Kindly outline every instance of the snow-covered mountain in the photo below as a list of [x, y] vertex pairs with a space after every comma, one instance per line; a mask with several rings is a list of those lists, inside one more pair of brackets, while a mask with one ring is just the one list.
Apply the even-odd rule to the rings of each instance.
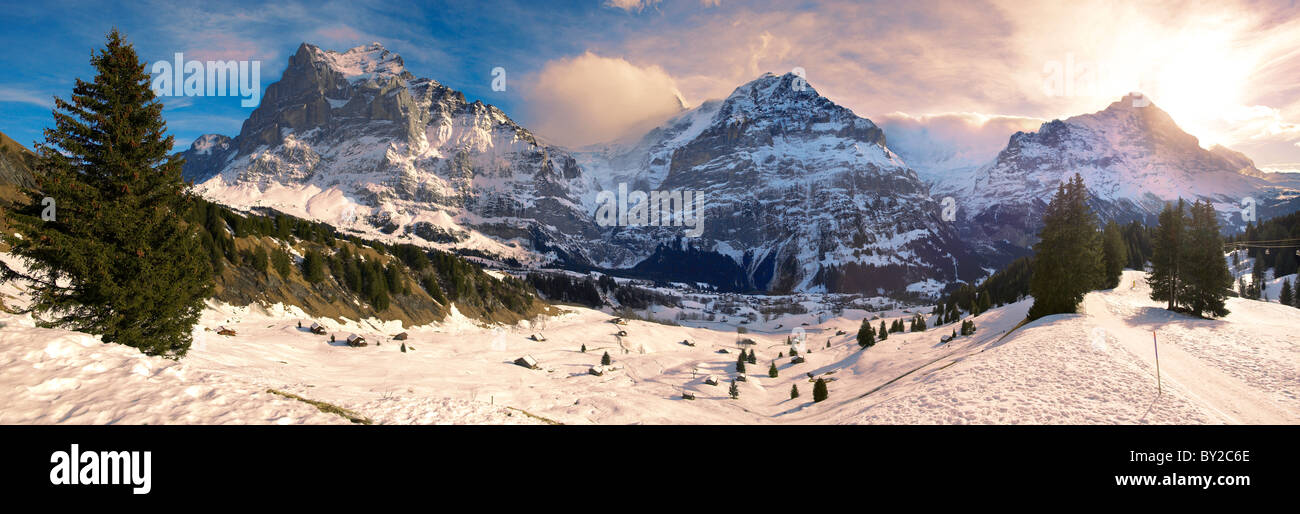
[[[338, 53], [303, 43], [280, 80], [271, 85], [237, 137], [203, 136], [185, 152], [185, 176], [204, 197], [240, 208], [271, 207], [293, 214], [419, 244], [478, 249], [525, 263], [618, 269], [665, 280], [712, 283], [733, 290], [821, 290], [881, 293], [975, 278], [980, 270], [928, 194], [926, 186], [887, 146], [877, 125], [831, 102], [793, 75], [766, 75], [736, 89], [729, 97], [698, 105], [630, 144], [612, 144], [575, 154], [543, 143], [495, 107], [473, 101], [431, 79], [416, 78], [404, 69], [401, 58], [376, 43]], [[616, 191], [621, 183], [633, 190], [703, 192], [703, 237], [684, 240], [683, 227], [630, 226], [600, 227], [595, 221], [600, 191]]]
[[389, 238], [434, 246], [470, 247], [526, 262], [545, 256], [584, 264], [586, 241], [600, 238], [596, 226], [581, 208], [577, 198], [590, 184], [568, 152], [542, 143], [497, 108], [480, 102], [467, 102], [463, 94], [428, 78], [417, 78], [405, 69], [401, 57], [376, 43], [337, 53], [303, 43], [279, 81], [268, 86], [261, 103], [233, 139], [217, 135], [201, 136], [186, 153], [185, 175], [205, 197], [239, 208], [268, 207]]
[[1044, 123], [1037, 132], [1017, 132], [992, 162], [980, 168], [957, 188], [961, 201], [963, 228], [969, 234], [994, 240], [1004, 240], [1023, 246], [1030, 244], [1041, 223], [1042, 211], [1060, 183], [1077, 173], [1082, 176], [1092, 196], [1092, 209], [1104, 220], [1153, 222], [1165, 202], [1179, 198], [1188, 200], [1209, 199], [1220, 212], [1226, 228], [1245, 225], [1241, 215], [1244, 199], [1254, 199], [1258, 219], [1296, 210], [1293, 199], [1295, 191], [1268, 181], [1246, 156], [1223, 147], [1202, 148], [1197, 138], [1181, 130], [1168, 114], [1141, 96], [1129, 95], [1095, 113]]
[[821, 96], [797, 75], [765, 75], [734, 90], [726, 99], [706, 102], [672, 119], [633, 144], [602, 146], [579, 154], [578, 159], [607, 191], [623, 183], [630, 189], [702, 191], [705, 197], [703, 235], [694, 239], [682, 239], [683, 227], [620, 227], [609, 230], [605, 238], [621, 250], [601, 264], [614, 268], [631, 267], [660, 277], [700, 270], [715, 276], [729, 272], [737, 285], [768, 291], [819, 290], [874, 293], [924, 288], [925, 284], [975, 278], [980, 271], [951, 224], [940, 220], [941, 208], [929, 195], [928, 188], [886, 144], [883, 132], [873, 122]]
[[[975, 280], [1003, 260], [1026, 253], [1039, 227], [1042, 210], [1062, 179], [1080, 172], [1093, 195], [1093, 208], [1103, 219], [1151, 221], [1166, 200], [1208, 198], [1218, 205], [1227, 226], [1241, 223], [1242, 199], [1253, 198], [1259, 219], [1300, 209], [1300, 195], [1284, 181], [1271, 180], [1243, 155], [1221, 147], [1206, 150], [1154, 104], [1136, 108], [1138, 97], [1125, 97], [1100, 112], [1044, 123], [1037, 132], [1017, 132], [989, 164], [959, 167], [980, 152], [904, 144], [912, 155], [931, 156], [922, 165], [950, 170], [937, 194], [887, 144], [881, 127], [824, 97], [799, 76], [767, 74], [676, 116], [638, 139], [571, 151], [545, 144], [498, 109], [407, 71], [400, 57], [376, 43], [338, 53], [303, 43], [236, 137], [204, 135], [185, 152], [185, 175], [206, 198], [239, 208], [269, 207], [382, 238], [444, 248], [480, 250], [524, 264], [611, 270], [674, 282], [706, 282], [731, 290], [857, 292], [862, 293], [933, 292], [957, 280]], [[703, 195], [699, 238], [682, 226], [603, 226], [597, 222], [600, 193], [617, 191], [693, 191]], [[960, 203], [956, 223], [943, 220], [938, 196], [953, 196]]]

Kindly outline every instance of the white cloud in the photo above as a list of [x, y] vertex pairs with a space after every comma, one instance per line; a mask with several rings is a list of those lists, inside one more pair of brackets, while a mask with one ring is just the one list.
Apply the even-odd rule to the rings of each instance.
[[1011, 135], [1018, 131], [1036, 131], [1046, 119], [1028, 117], [988, 115], [973, 113], [946, 113], [915, 116], [896, 112], [873, 118], [885, 130], [887, 146], [899, 154], [913, 168], [925, 171], [937, 171], [982, 165], [992, 160], [1006, 145]]
[[27, 90], [8, 86], [0, 86], [0, 102], [6, 102], [25, 103], [47, 108], [54, 108], [53, 99], [52, 95], [45, 95]]
[[611, 7], [622, 9], [629, 12], [640, 12], [648, 7], [658, 4], [661, 0], [606, 0], [604, 5]]
[[640, 67], [620, 58], [607, 58], [588, 52], [580, 56], [550, 61], [528, 82], [530, 87], [525, 93], [530, 124], [539, 134], [561, 144], [575, 146], [608, 141], [647, 131], [683, 109], [684, 101], [673, 78], [658, 66]]

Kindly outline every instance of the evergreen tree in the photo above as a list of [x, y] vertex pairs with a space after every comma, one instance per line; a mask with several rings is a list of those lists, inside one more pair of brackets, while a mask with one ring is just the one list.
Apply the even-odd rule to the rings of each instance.
[[828, 390], [824, 379], [818, 378], [815, 383], [813, 394], [814, 402], [820, 402], [828, 398]]
[[1102, 236], [1102, 242], [1104, 274], [1100, 289], [1112, 289], [1118, 287], [1123, 269], [1128, 261], [1127, 248], [1123, 238], [1122, 230], [1118, 224], [1112, 220], [1105, 225]]
[[857, 334], [857, 341], [860, 347], [864, 348], [869, 347], [875, 344], [875, 336], [873, 328], [868, 320], [864, 319]]
[[738, 399], [740, 394], [737, 382], [733, 379], [729, 388], [729, 394], [732, 399]]
[[37, 200], [11, 214], [12, 229], [23, 237], [3, 236], [12, 253], [25, 262], [28, 271], [20, 273], [0, 264], [0, 277], [31, 280], [31, 303], [22, 311], [36, 315], [40, 325], [103, 335], [101, 340], [135, 347], [147, 354], [182, 357], [191, 345], [191, 332], [213, 287], [213, 268], [198, 232], [202, 227], [181, 219], [194, 203], [180, 176], [182, 161], [169, 157], [174, 139], [167, 135], [161, 107], [149, 86], [150, 78], [131, 45], [115, 29], [107, 35], [107, 45], [89, 59], [96, 73], [92, 83], [77, 79], [70, 100], [55, 98], [54, 127], [45, 130], [45, 142], [38, 145], [36, 187], [22, 190], [31, 199], [54, 199], [54, 219], [42, 220], [43, 203]]
[[[395, 294], [404, 292], [404, 282], [401, 278], [401, 271], [396, 262], [390, 262], [384, 269], [384, 279], [387, 290]], [[409, 290], [408, 292], [403, 294], [409, 294]]]
[[1297, 264], [1294, 248], [1281, 248], [1276, 250], [1276, 254], [1274, 258], [1274, 277], [1281, 277], [1287, 275], [1293, 274], [1297, 272]]
[[1044, 212], [1040, 241], [1034, 245], [1035, 257], [1029, 284], [1034, 303], [1029, 312], [1029, 319], [1036, 319], [1052, 314], [1075, 312], [1085, 293], [1099, 283], [1102, 270], [1102, 259], [1096, 219], [1086, 204], [1088, 195], [1081, 176], [1077, 174], [1066, 184], [1062, 184]]
[[286, 280], [289, 278], [292, 264], [290, 255], [285, 251], [281, 249], [275, 249], [272, 253], [272, 265], [281, 278]]
[[[612, 361], [611, 357], [610, 356], [607, 351], [603, 353], [603, 355], [601, 359], [601, 365], [610, 365]], [[584, 343], [584, 347], [585, 349], [585, 345]]]
[[772, 362], [769, 367], [768, 374], [770, 378], [778, 378], [778, 370], [776, 366], [775, 367], [775, 362]]
[[748, 354], [747, 359], [746, 359], [748, 364], [756, 364], [756, 352], [752, 349]]
[[587, 349], [585, 345], [585, 343], [584, 342], [581, 346], [580, 351], [582, 353], [586, 353]]
[[742, 350], [741, 354], [736, 363], [735, 368], [737, 373], [746, 373], [746, 358], [744, 350]]
[[324, 280], [324, 258], [317, 250], [312, 250], [305, 253], [302, 263], [304, 277], [308, 282], [313, 284], [318, 283]]
[[879, 340], [882, 341], [886, 340], [889, 332], [886, 328], [885, 322], [882, 319], [879, 334]]
[[799, 392], [797, 388], [797, 384], [792, 384], [792, 387], [790, 393], [790, 398], [793, 399], [797, 399], [799, 396]]
[[1293, 289], [1291, 284], [1291, 280], [1283, 280], [1281, 291], [1279, 297], [1279, 302], [1284, 305], [1292, 305], [1294, 302]]
[[1208, 200], [1195, 203], [1191, 210], [1192, 217], [1187, 236], [1188, 244], [1183, 254], [1186, 262], [1180, 274], [1182, 285], [1179, 301], [1190, 309], [1197, 316], [1208, 314], [1221, 317], [1229, 313], [1225, 307], [1226, 296], [1232, 285], [1232, 277], [1222, 254], [1223, 245], [1216, 213], [1212, 204]]
[[1258, 249], [1253, 261], [1252, 272], [1252, 290], [1251, 299], [1260, 299], [1263, 294], [1263, 285], [1267, 278], [1267, 272], [1268, 268], [1264, 254], [1265, 250]]
[[266, 273], [269, 266], [269, 256], [265, 248], [259, 245], [252, 253], [252, 259], [251, 264], [254, 269], [262, 273]]

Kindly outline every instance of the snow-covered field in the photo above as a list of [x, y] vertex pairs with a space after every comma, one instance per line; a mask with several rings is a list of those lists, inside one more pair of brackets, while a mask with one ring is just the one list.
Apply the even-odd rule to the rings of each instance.
[[[0, 314], [0, 423], [348, 423], [346, 419], [266, 390], [273, 389], [351, 410], [377, 423], [754, 424], [888, 423], [909, 424], [989, 424], [1300, 423], [1300, 335], [1287, 329], [1300, 321], [1300, 311], [1280, 304], [1229, 299], [1230, 315], [1221, 320], [1198, 320], [1168, 312], [1150, 300], [1141, 272], [1126, 271], [1120, 288], [1088, 294], [1081, 314], [1051, 316], [1012, 330], [1024, 317], [1029, 300], [994, 309], [976, 318], [978, 333], [940, 344], [956, 323], [921, 333], [897, 334], [867, 350], [859, 350], [854, 338], [864, 311], [846, 310], [845, 316], [801, 327], [807, 334], [805, 363], [792, 364], [785, 341], [795, 318], [785, 321], [786, 330], [749, 332], [758, 355], [735, 401], [727, 396], [739, 349], [735, 330], [681, 327], [633, 320], [616, 326], [607, 313], [568, 306], [564, 315], [511, 327], [486, 327], [455, 313], [443, 323], [419, 327], [367, 322], [310, 319], [295, 308], [210, 305], [202, 318], [191, 353], [179, 362], [143, 356], [129, 347], [100, 344], [93, 336], [34, 327], [29, 317]], [[813, 404], [811, 376], [831, 379], [829, 400]], [[372, 344], [358, 348], [329, 342], [329, 333], [340, 339], [357, 332]], [[1157, 391], [1151, 331], [1159, 337], [1162, 389]], [[0, 287], [6, 305], [22, 304], [22, 292], [12, 284]], [[615, 362], [602, 377], [587, 373], [607, 351]], [[526, 369], [511, 362], [524, 355], [534, 356], [541, 369]], [[320, 321], [329, 332], [320, 336], [298, 326]], [[238, 333], [221, 337], [210, 330], [223, 325]], [[408, 331], [405, 353], [393, 336]], [[776, 361], [780, 377], [768, 378], [768, 365]], [[719, 378], [718, 386], [704, 384], [710, 374]], [[790, 386], [798, 386], [800, 398], [790, 399]], [[531, 334], [544, 334], [545, 342], [529, 340]], [[683, 400], [682, 391], [694, 393], [696, 400]]]

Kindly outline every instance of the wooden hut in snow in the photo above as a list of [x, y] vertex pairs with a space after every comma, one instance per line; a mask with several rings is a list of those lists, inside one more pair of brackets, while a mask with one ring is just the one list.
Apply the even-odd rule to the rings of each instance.
[[407, 332], [403, 332], [398, 334], [393, 338], [394, 340], [403, 341], [408, 340], [409, 336]]
[[309, 327], [310, 332], [315, 334], [322, 335], [326, 333], [325, 327], [324, 327], [318, 323], [314, 322]]
[[353, 333], [348, 336], [346, 340], [347, 344], [354, 347], [362, 347], [367, 346], [368, 343], [366, 342], [365, 338], [357, 334]]
[[530, 355], [524, 355], [514, 361], [514, 364], [530, 369], [539, 369], [538, 361]]

